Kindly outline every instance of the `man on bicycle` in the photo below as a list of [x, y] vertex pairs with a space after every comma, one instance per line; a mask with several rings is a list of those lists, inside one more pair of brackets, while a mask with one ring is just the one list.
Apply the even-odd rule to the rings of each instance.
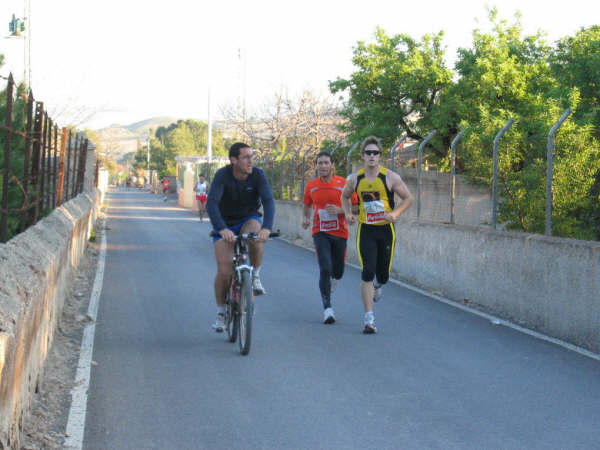
[[[368, 334], [376, 333], [373, 303], [381, 298], [383, 285], [388, 281], [392, 262], [395, 242], [395, 221], [413, 204], [413, 197], [399, 174], [380, 166], [382, 147], [378, 138], [371, 136], [365, 139], [362, 144], [362, 155], [364, 167], [357, 172], [349, 175], [342, 195], [342, 204], [345, 211], [347, 223], [352, 226], [356, 221], [351, 210], [351, 197], [354, 192], [358, 194], [359, 208], [357, 238], [356, 246], [362, 270], [361, 295], [365, 312], [363, 333]], [[394, 194], [399, 196], [402, 201], [399, 205], [395, 205]]]
[[[275, 205], [271, 189], [263, 170], [253, 167], [253, 149], [248, 145], [237, 141], [229, 149], [230, 164], [218, 170], [214, 176], [208, 196], [206, 209], [214, 230], [219, 236], [213, 238], [217, 267], [214, 283], [217, 311], [217, 318], [213, 327], [218, 333], [225, 329], [225, 302], [232, 270], [232, 259], [236, 233], [254, 232], [258, 234], [259, 240], [249, 242], [249, 250], [251, 263], [254, 269], [252, 283], [254, 295], [262, 295], [266, 293], [259, 277], [263, 254], [263, 243], [267, 241], [273, 225]], [[258, 212], [262, 204], [264, 217]]]
[[311, 222], [311, 214], [313, 218], [312, 235], [320, 270], [319, 286], [324, 312], [323, 323], [332, 325], [335, 321], [334, 311], [331, 304], [331, 296], [338, 281], [342, 278], [345, 265], [346, 247], [348, 236], [348, 230], [341, 202], [341, 195], [346, 182], [345, 178], [334, 174], [335, 167], [330, 154], [326, 151], [321, 151], [316, 158], [317, 176], [308, 182], [305, 189], [303, 200], [304, 205], [302, 227], [307, 229]]

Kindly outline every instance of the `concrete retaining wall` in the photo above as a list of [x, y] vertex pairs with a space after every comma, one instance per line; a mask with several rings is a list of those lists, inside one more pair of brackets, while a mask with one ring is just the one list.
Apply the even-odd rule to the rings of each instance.
[[[461, 175], [456, 175], [455, 206], [455, 224], [464, 225], [481, 226], [492, 223], [492, 207], [491, 190], [484, 186], [477, 186], [467, 183]], [[443, 223], [449, 223], [451, 216], [451, 192], [452, 178], [451, 174], [433, 171], [422, 171], [421, 220]], [[415, 203], [405, 214], [405, 219], [416, 219], [417, 209], [416, 205], [417, 187], [417, 171], [413, 168], [400, 167], [397, 171], [400, 175], [415, 198]]]
[[[488, 228], [412, 221], [405, 218], [396, 224], [397, 241], [391, 274], [396, 278], [432, 291], [459, 302], [464, 303], [548, 335], [600, 353], [600, 243], [512, 232], [494, 231]], [[301, 204], [290, 202], [277, 202], [275, 226], [289, 239], [303, 245], [313, 245], [310, 231], [301, 228]], [[352, 227], [348, 244], [348, 261], [358, 264], [355, 242], [356, 227]]]
[[58, 321], [61, 315], [67, 288], [85, 250], [100, 204], [100, 192], [92, 187], [95, 174], [95, 155], [89, 151], [85, 182], [86, 192], [61, 206], [28, 230], [14, 237], [4, 244], [0, 244], [0, 449], [18, 449], [24, 417], [28, 412], [33, 394], [36, 390], [46, 357], [51, 345]]

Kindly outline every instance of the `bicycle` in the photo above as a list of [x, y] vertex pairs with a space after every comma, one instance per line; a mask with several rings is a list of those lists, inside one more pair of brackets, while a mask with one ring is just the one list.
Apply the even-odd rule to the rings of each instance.
[[[233, 270], [226, 301], [225, 323], [229, 343], [238, 340], [241, 355], [247, 355], [250, 350], [252, 331], [252, 322], [254, 311], [254, 296], [252, 286], [252, 274], [253, 268], [250, 263], [248, 247], [248, 241], [258, 240], [258, 234], [252, 232], [235, 235], [234, 251], [232, 260]], [[270, 232], [269, 238], [279, 236], [280, 232]], [[219, 234], [211, 231], [210, 236], [215, 238]]]

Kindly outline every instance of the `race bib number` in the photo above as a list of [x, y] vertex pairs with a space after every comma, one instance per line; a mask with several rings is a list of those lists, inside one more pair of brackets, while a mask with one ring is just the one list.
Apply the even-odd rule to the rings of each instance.
[[374, 201], [364, 202], [364, 208], [366, 216], [366, 222], [369, 224], [381, 222], [385, 220], [384, 218], [385, 210], [383, 201], [379, 200]]
[[326, 232], [330, 231], [334, 231], [339, 229], [339, 218], [337, 214], [330, 214], [327, 210], [323, 209], [318, 210], [320, 226], [320, 231]]

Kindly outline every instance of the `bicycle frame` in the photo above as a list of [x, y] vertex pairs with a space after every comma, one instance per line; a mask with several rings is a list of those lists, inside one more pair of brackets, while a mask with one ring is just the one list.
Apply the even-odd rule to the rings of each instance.
[[227, 329], [230, 342], [234, 342], [239, 339], [240, 354], [247, 355], [250, 349], [254, 297], [252, 292], [251, 283], [253, 268], [249, 260], [248, 239], [256, 239], [255, 233], [243, 233], [235, 237], [236, 238], [232, 260], [233, 269], [228, 297], [227, 318]]
[[[229, 342], [239, 341], [240, 354], [245, 355], [249, 354], [252, 332], [252, 320], [254, 313], [254, 295], [252, 287], [252, 275], [254, 269], [250, 262], [248, 241], [259, 239], [256, 232], [236, 234], [233, 252], [232, 263], [232, 273], [226, 300], [226, 326]], [[268, 237], [280, 236], [278, 231]], [[211, 236], [216, 237], [217, 233], [212, 231]]]

